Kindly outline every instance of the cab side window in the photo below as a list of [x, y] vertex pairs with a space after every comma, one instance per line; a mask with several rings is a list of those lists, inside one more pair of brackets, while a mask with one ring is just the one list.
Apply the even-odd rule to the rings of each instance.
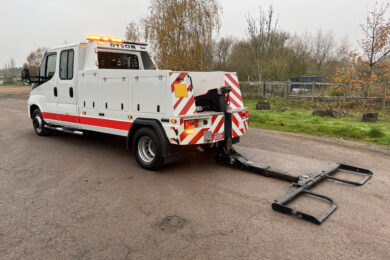
[[39, 72], [39, 77], [41, 78], [40, 80], [41, 82], [43, 78], [44, 80], [46, 70], [47, 58], [47, 57], [46, 55], [42, 61], [41, 66]]
[[42, 61], [41, 66], [39, 72], [39, 77], [40, 84], [45, 82], [49, 80], [54, 76], [56, 68], [56, 53], [49, 53], [48, 55], [47, 53]]
[[73, 79], [74, 58], [74, 51], [72, 50], [65, 50], [61, 52], [60, 59], [60, 79], [65, 80], [69, 80]]
[[48, 55], [47, 59], [46, 74], [46, 79], [49, 80], [54, 76], [56, 68], [56, 59], [57, 55], [55, 54], [50, 54], [52, 55]]

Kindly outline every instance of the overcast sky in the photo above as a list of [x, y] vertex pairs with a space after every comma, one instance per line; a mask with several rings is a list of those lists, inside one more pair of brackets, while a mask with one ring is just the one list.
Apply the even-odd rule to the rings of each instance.
[[[85, 0], [0, 0], [0, 33], [0, 68], [13, 57], [17, 65], [21, 66], [29, 53], [39, 47], [52, 47], [65, 43], [78, 42], [84, 40], [88, 34], [93, 33], [111, 36], [123, 37], [126, 25], [129, 21], [138, 19], [148, 13], [149, 0], [113, 0], [107, 1]], [[331, 30], [336, 37], [347, 37], [352, 47], [357, 47], [356, 41], [361, 37], [359, 24], [363, 23], [368, 9], [374, 5], [374, 0], [220, 0], [223, 6], [222, 35], [231, 35], [243, 38], [246, 34], [246, 15], [251, 14], [256, 16], [258, 7], [266, 8], [272, 3], [279, 18], [279, 24], [282, 29], [292, 33], [315, 32], [321, 28], [326, 31]]]

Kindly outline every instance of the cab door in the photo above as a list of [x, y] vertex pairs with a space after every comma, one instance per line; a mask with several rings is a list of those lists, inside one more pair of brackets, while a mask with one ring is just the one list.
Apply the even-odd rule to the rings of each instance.
[[58, 120], [62, 122], [62, 124], [73, 127], [77, 127], [79, 122], [79, 117], [77, 103], [77, 98], [76, 83], [77, 81], [75, 73], [74, 74], [75, 64], [76, 51], [73, 47], [68, 49], [64, 49], [59, 52], [59, 69], [57, 86], [58, 90], [58, 99], [57, 114]]
[[[58, 91], [57, 85], [58, 71], [56, 70], [57, 66], [57, 52], [53, 51], [45, 54], [45, 56], [41, 64], [39, 75], [40, 79], [42, 82], [38, 87], [37, 85], [38, 93], [43, 97], [42, 108], [42, 115], [45, 120], [49, 123], [54, 120], [57, 120]], [[51, 123], [56, 123], [55, 121]]]

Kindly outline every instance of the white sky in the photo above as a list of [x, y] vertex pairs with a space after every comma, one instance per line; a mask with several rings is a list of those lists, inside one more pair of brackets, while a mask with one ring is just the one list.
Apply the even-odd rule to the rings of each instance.
[[[148, 13], [149, 0], [112, 0], [108, 1], [84, 0], [0, 0], [0, 68], [13, 57], [16, 61], [17, 66], [21, 66], [30, 52], [40, 47], [51, 47], [63, 44], [65, 41], [69, 43], [83, 41], [88, 34], [92, 33], [123, 37], [126, 25], [129, 21], [138, 19]], [[363, 23], [368, 9], [374, 5], [375, 0], [220, 0], [223, 6], [222, 35], [231, 35], [243, 38], [246, 34], [246, 14], [256, 15], [259, 6], [266, 9], [272, 4], [279, 19], [280, 28], [292, 33], [315, 32], [321, 28], [326, 31], [331, 30], [336, 37], [347, 37], [353, 48], [357, 47], [357, 41], [361, 36], [359, 24]]]

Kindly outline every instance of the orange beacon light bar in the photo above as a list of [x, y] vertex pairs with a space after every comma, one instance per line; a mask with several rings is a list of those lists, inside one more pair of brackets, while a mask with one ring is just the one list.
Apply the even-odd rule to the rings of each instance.
[[124, 43], [124, 40], [123, 40], [119, 38], [115, 38], [103, 37], [96, 35], [88, 35], [86, 39], [90, 41], [100, 41], [111, 42], [120, 43]]

